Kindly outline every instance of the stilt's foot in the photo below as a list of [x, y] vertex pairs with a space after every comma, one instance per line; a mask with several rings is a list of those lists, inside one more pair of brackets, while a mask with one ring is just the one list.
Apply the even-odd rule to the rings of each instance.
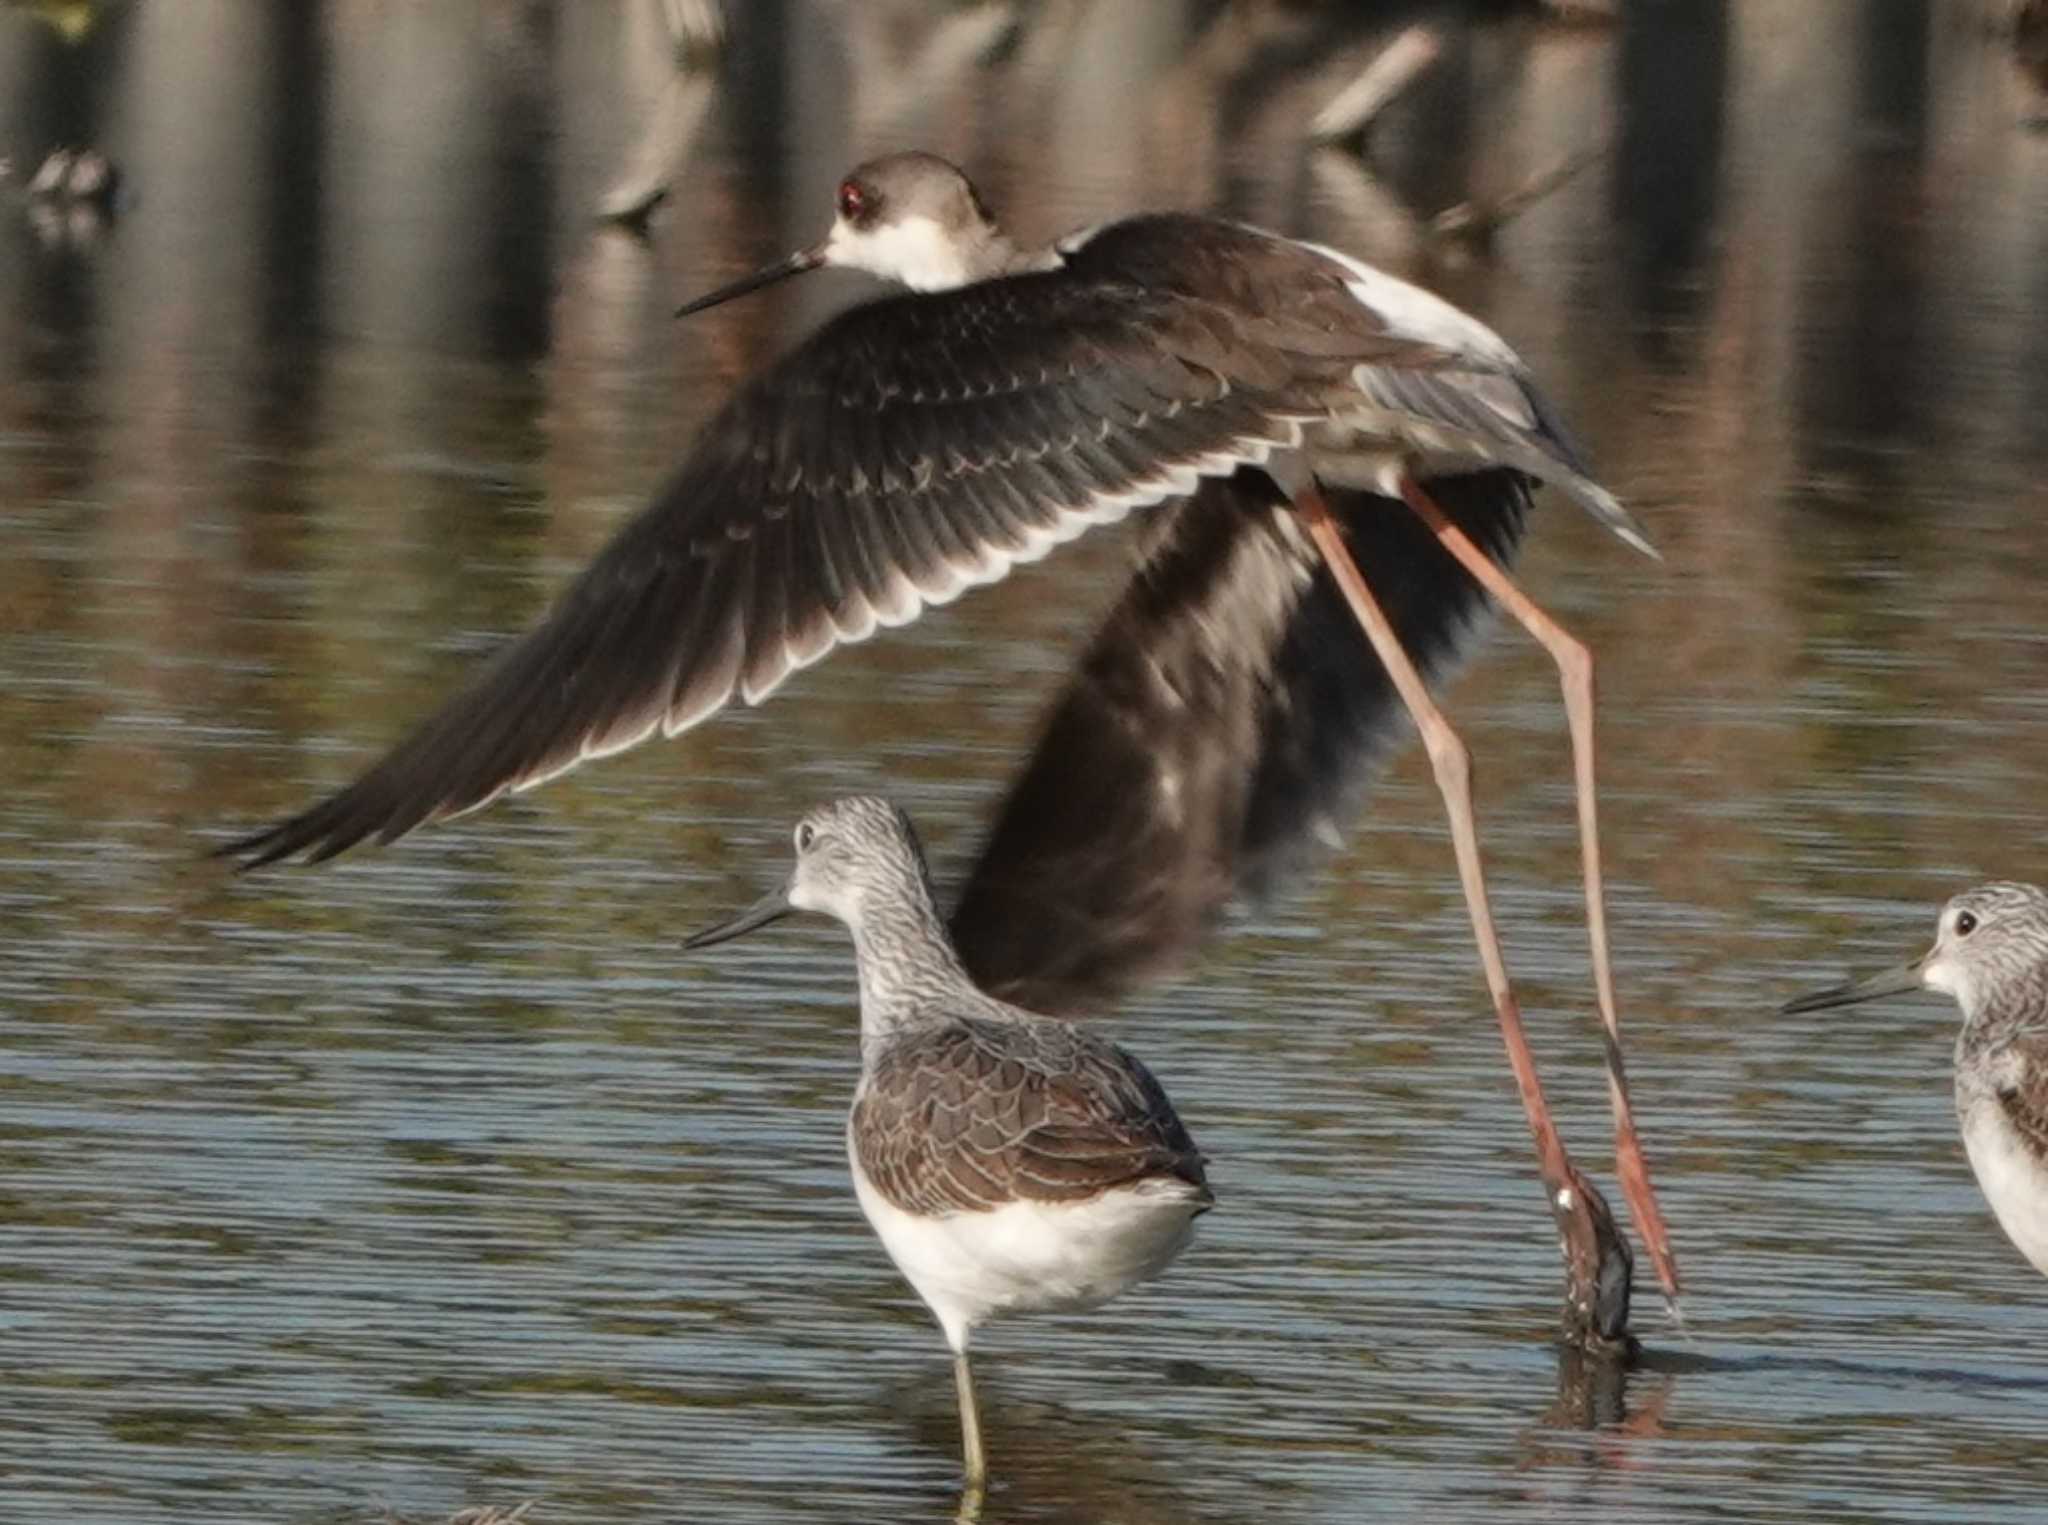
[[1632, 1354], [1637, 1345], [1628, 1328], [1634, 1257], [1605, 1200], [1577, 1168], [1571, 1166], [1567, 1184], [1554, 1192], [1551, 1205], [1559, 1230], [1566, 1285], [1561, 1334], [1566, 1344], [1600, 1356]]

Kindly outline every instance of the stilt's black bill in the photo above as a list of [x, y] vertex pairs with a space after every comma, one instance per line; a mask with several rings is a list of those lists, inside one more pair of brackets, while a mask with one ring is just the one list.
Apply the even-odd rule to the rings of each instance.
[[1863, 980], [1797, 997], [1781, 1006], [1781, 1014], [1795, 1014], [1839, 1007], [1923, 989], [1922, 976], [1925, 960], [1921, 959], [1869, 977]]
[[680, 318], [711, 307], [798, 274], [818, 268], [824, 261], [822, 249], [813, 247], [799, 252], [716, 290], [685, 303], [676, 309], [674, 316]]
[[789, 900], [787, 886], [772, 891], [743, 912], [726, 921], [705, 929], [686, 939], [682, 946], [686, 950], [695, 950], [734, 939], [789, 915], [794, 909]]

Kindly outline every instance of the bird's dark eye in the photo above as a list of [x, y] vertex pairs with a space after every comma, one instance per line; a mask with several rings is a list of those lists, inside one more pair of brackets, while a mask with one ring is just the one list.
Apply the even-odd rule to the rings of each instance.
[[814, 828], [809, 822], [799, 824], [795, 832], [795, 846], [800, 853], [809, 851], [816, 840], [816, 833]]
[[1973, 913], [1965, 911], [1958, 914], [1954, 924], [1955, 935], [1962, 937], [1970, 935], [1977, 927], [1978, 921]]
[[868, 197], [864, 189], [857, 181], [850, 179], [842, 182], [839, 188], [837, 201], [839, 214], [848, 221], [859, 222], [868, 205]]

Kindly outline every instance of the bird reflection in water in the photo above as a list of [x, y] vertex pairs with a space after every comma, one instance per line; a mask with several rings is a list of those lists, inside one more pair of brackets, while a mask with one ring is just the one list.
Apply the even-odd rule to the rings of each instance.
[[[1559, 1343], [1556, 1398], [1523, 1436], [1521, 1470], [1576, 1465], [1600, 1469], [1630, 1470], [1645, 1464], [1638, 1443], [1665, 1435], [1664, 1418], [1676, 1384], [1676, 1371], [1667, 1364], [1648, 1374], [1632, 1354], [1600, 1354], [1566, 1343]], [[1629, 1399], [1631, 1381], [1647, 1374], [1654, 1379], [1631, 1413]]]
[[[1023, 1505], [1032, 1525], [1237, 1525], [1242, 1516], [1218, 1511], [1191, 1497], [1184, 1482], [1192, 1473], [1181, 1451], [1146, 1447], [1143, 1433], [1029, 1394], [1004, 1391], [1000, 1376], [990, 1385], [999, 1390], [984, 1419], [991, 1451], [1002, 1455], [1002, 1468], [986, 1493], [966, 1492], [953, 1515], [959, 1525], [1001, 1525], [1012, 1517], [1011, 1500]], [[958, 1443], [957, 1420], [946, 1403], [935, 1398], [929, 1383], [906, 1381], [881, 1395], [909, 1431], [908, 1440], [923, 1452], [941, 1454]]]

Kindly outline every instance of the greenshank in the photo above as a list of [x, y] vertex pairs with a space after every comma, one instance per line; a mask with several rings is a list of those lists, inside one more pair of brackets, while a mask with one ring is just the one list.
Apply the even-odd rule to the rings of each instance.
[[980, 1492], [987, 1468], [968, 1351], [973, 1329], [999, 1313], [1092, 1308], [1165, 1269], [1188, 1244], [1195, 1219], [1214, 1204], [1201, 1156], [1158, 1081], [1137, 1058], [1093, 1031], [995, 1000], [976, 987], [961, 965], [938, 911], [922, 850], [907, 815], [883, 799], [855, 796], [812, 811], [795, 828], [796, 864], [786, 883], [741, 914], [686, 940], [692, 950], [727, 941], [801, 908], [836, 916], [852, 931], [859, 975], [861, 1072], [846, 1131], [857, 1200], [893, 1262], [933, 1313], [953, 1354], [968, 1489]]
[[2003, 1229], [2034, 1268], [2048, 1275], [2048, 894], [2029, 884], [1995, 881], [1957, 895], [1941, 911], [1932, 949], [1916, 960], [1853, 983], [1795, 998], [1782, 1009], [1788, 1013], [1822, 1010], [1925, 988], [1954, 996], [1964, 1017], [1955, 1050], [1954, 1094], [1965, 1149], [1979, 1183]]

